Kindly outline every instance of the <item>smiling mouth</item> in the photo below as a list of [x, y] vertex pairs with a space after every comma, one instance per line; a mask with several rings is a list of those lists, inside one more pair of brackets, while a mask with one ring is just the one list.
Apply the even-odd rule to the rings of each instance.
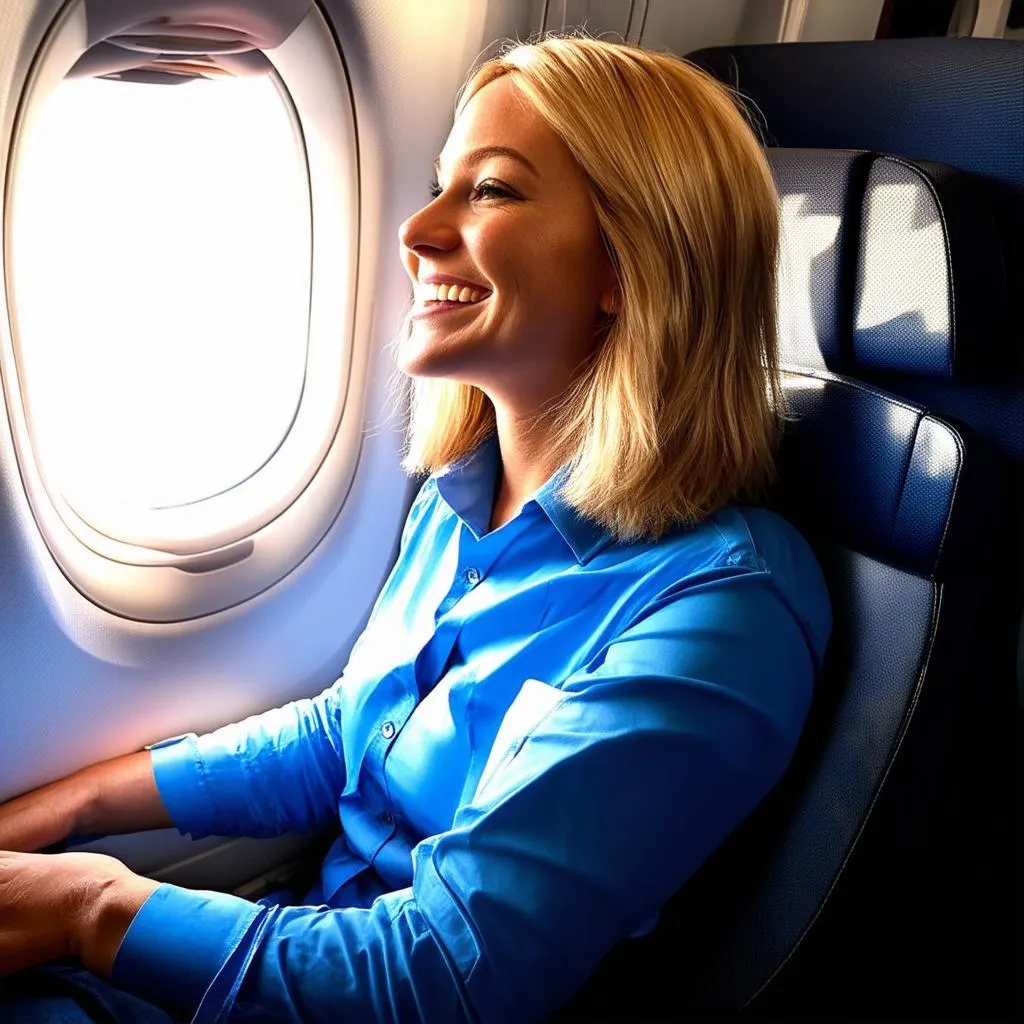
[[445, 282], [435, 284], [431, 283], [416, 283], [414, 290], [416, 312], [472, 306], [480, 302], [491, 294], [489, 290], [472, 286]]

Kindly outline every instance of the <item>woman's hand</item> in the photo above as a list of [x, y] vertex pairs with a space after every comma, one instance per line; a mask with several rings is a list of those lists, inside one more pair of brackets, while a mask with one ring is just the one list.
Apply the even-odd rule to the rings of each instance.
[[76, 955], [87, 969], [108, 977], [121, 941], [137, 911], [159, 883], [134, 874], [114, 857], [87, 853], [44, 855], [0, 851], [0, 978], [54, 959]]

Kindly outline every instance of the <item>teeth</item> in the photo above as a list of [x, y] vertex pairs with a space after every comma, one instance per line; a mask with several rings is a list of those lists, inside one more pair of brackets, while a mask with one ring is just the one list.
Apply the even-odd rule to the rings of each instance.
[[429, 284], [420, 284], [415, 287], [416, 299], [421, 302], [446, 301], [470, 304], [480, 301], [488, 292], [466, 286], [442, 283], [437, 285]]

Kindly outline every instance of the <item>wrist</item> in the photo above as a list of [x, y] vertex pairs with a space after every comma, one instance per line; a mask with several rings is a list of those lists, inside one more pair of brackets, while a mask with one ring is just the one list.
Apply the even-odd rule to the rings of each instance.
[[66, 835], [90, 835], [96, 830], [92, 827], [100, 797], [100, 774], [96, 766], [91, 766], [66, 779], [67, 787], [63, 811], [67, 830]]
[[61, 842], [75, 831], [77, 808], [83, 792], [71, 779], [65, 779], [14, 799], [0, 808], [0, 849], [27, 853], [42, 850]]
[[123, 875], [104, 879], [96, 885], [82, 902], [81, 912], [77, 917], [73, 930], [72, 944], [74, 953], [87, 969], [102, 977], [109, 978], [120, 946], [132, 922], [144, 903], [160, 883], [125, 871]]

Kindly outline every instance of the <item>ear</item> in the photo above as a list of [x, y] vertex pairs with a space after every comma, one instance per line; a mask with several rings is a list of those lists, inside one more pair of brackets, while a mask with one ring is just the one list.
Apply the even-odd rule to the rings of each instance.
[[609, 257], [606, 264], [605, 281], [599, 299], [599, 310], [611, 318], [618, 315], [621, 305], [621, 291], [615, 269]]

